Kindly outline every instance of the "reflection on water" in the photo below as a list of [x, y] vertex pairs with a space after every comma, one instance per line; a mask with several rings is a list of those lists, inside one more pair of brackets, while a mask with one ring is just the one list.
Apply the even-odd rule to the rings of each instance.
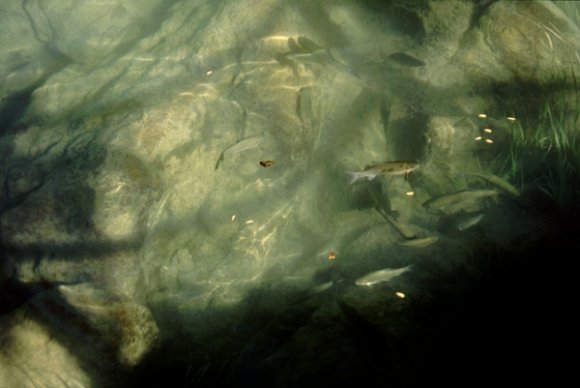
[[[155, 382], [174, 386], [247, 384], [270, 386], [294, 386], [381, 381], [394, 386], [420, 386], [434, 381], [459, 382], [463, 374], [494, 381], [501, 375], [529, 379], [511, 360], [518, 359], [529, 369], [551, 370], [550, 352], [530, 351], [550, 344], [541, 333], [557, 327], [558, 310], [537, 311], [549, 303], [546, 290], [563, 287], [557, 265], [547, 264], [539, 248], [576, 249], [580, 160], [578, 156], [578, 6], [568, 2], [345, 1], [336, 2], [284, 1], [88, 1], [70, 8], [39, 0], [0, 6], [3, 45], [0, 49], [1, 190], [0, 197], [0, 336], [0, 380], [7, 386], [138, 386]], [[484, 356], [493, 353], [493, 366]]]

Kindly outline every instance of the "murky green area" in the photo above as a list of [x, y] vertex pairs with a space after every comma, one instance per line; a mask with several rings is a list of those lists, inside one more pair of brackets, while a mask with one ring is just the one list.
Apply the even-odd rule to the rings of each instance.
[[568, 282], [566, 268], [579, 244], [580, 143], [578, 139], [580, 44], [580, 9], [574, 2], [346, 1], [251, 0], [231, 1], [87, 1], [80, 4], [45, 0], [7, 1], [0, 5], [0, 242], [0, 386], [208, 386], [245, 384], [274, 387], [377, 383], [393, 386], [423, 386], [437, 382], [452, 384], [554, 378], [555, 345], [566, 336]]

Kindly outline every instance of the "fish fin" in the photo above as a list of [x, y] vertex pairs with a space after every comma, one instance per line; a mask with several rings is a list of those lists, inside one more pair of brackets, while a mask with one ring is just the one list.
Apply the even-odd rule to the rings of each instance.
[[424, 66], [427, 64], [421, 60], [417, 58], [402, 52], [397, 52], [392, 54], [387, 58], [401, 65], [409, 67], [415, 67]]
[[223, 150], [219, 157], [216, 163], [214, 170], [217, 170], [218, 169], [220, 164], [224, 159], [224, 152]]
[[352, 184], [358, 180], [362, 177], [360, 173], [361, 172], [350, 172], [348, 171], [346, 172], [349, 176], [349, 184]]

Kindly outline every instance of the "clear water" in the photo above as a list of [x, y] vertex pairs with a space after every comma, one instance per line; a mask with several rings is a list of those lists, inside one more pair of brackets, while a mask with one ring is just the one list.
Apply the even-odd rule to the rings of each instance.
[[[567, 294], [556, 265], [547, 264], [544, 248], [575, 249], [578, 224], [577, 71], [579, 60], [578, 8], [573, 3], [312, 1], [89, 1], [79, 5], [38, 0], [0, 5], [2, 50], [0, 165], [3, 187], [0, 199], [1, 386], [141, 386], [154, 383], [170, 386], [359, 384], [380, 381], [392, 386], [421, 386], [435, 382], [496, 381], [500, 376], [532, 378], [511, 361], [518, 358], [528, 370], [541, 365], [549, 376], [553, 331], [565, 318], [553, 301]], [[347, 171], [373, 176], [350, 184]], [[407, 172], [411, 162], [420, 166]]]

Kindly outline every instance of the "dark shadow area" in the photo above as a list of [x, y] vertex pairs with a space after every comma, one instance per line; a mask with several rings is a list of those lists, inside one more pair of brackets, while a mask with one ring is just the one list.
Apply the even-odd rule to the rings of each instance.
[[[488, 113], [502, 118], [508, 115], [515, 115], [519, 118], [536, 118], [539, 112], [544, 108], [547, 103], [553, 103], [567, 93], [573, 94], [579, 96], [580, 90], [575, 76], [568, 73], [565, 69], [559, 77], [554, 76], [550, 82], [535, 82], [528, 80], [518, 79], [508, 82], [495, 82], [485, 85], [481, 85], [475, 88], [474, 92], [481, 95], [488, 95], [494, 99], [489, 102], [496, 101], [495, 110]], [[577, 111], [573, 116], [577, 118]], [[570, 106], [571, 110], [576, 107]]]
[[422, 13], [427, 13], [429, 8], [428, 1], [405, 1], [377, 0], [364, 0], [363, 5], [380, 17], [384, 19], [384, 23], [389, 27], [401, 32], [410, 37], [418, 44], [422, 44], [425, 37], [425, 30], [420, 15]]
[[18, 91], [13, 93], [5, 98], [0, 105], [0, 135], [3, 135], [10, 131], [17, 132], [21, 127], [19, 123], [28, 108], [32, 98], [32, 93], [38, 88], [53, 74], [61, 70], [69, 64], [69, 59], [58, 53], [54, 50], [47, 48], [47, 52], [49, 52], [52, 58], [52, 62], [47, 64], [47, 68], [43, 70], [42, 77], [32, 84]]
[[[122, 335], [116, 321], [106, 325], [92, 321], [82, 312], [68, 302], [57, 288], [62, 285], [74, 286], [93, 281], [90, 267], [79, 272], [73, 281], [55, 281], [41, 280], [25, 283], [18, 280], [18, 274], [10, 265], [10, 257], [25, 261], [27, 257], [34, 261], [49, 260], [55, 256], [66, 259], [71, 263], [80, 258], [96, 260], [122, 251], [139, 249], [142, 243], [141, 239], [115, 243], [98, 241], [75, 244], [61, 244], [39, 243], [20, 247], [0, 246], [0, 265], [2, 269], [0, 280], [0, 320], [5, 330], [18, 317], [23, 315], [28, 319], [34, 319], [49, 331], [50, 337], [64, 347], [78, 360], [78, 364], [91, 379], [95, 386], [125, 386], [123, 378], [129, 372], [118, 359], [119, 344]], [[40, 263], [34, 262], [35, 269]]]
[[150, 353], [140, 365], [133, 370], [130, 386], [159, 385], [180, 387], [252, 384], [268, 384], [271, 377], [265, 367], [301, 328], [305, 326], [316, 306], [297, 302], [285, 292], [274, 287], [266, 287], [252, 291], [239, 306], [228, 308], [210, 308], [200, 311], [191, 311], [188, 318], [177, 321], [171, 318], [182, 315], [166, 304], [152, 307], [157, 322], [161, 330], [165, 335], [159, 347]]
[[35, 85], [33, 86], [14, 94], [7, 98], [5, 102], [0, 107], [0, 134], [4, 134], [23, 114], [27, 109], [32, 97], [32, 92], [36, 90], [39, 85]]
[[83, 313], [78, 311], [75, 307], [71, 306], [58, 290], [54, 289], [40, 293], [32, 299], [26, 307], [29, 317], [42, 325], [50, 333], [50, 337], [68, 350], [78, 361], [79, 366], [91, 379], [95, 386], [113, 386], [117, 384], [123, 385], [123, 376], [126, 372], [122, 364], [118, 362], [118, 345], [120, 338], [120, 334], [109, 330], [104, 336], [103, 327], [97, 328]]
[[324, 9], [322, 8], [316, 3], [308, 1], [297, 1], [287, 4], [292, 7], [293, 7], [304, 20], [314, 26], [319, 34], [324, 38], [324, 42], [317, 42], [329, 47], [342, 47], [346, 41], [343, 29], [334, 22], [329, 16], [328, 12], [323, 12]]
[[[192, 318], [177, 322], [172, 317], [181, 315], [167, 306], [159, 306], [153, 309], [162, 332], [166, 333], [159, 347], [150, 353], [142, 364], [132, 371], [129, 385], [135, 387], [150, 384], [180, 387], [199, 386], [232, 386], [247, 385], [269, 387], [355, 385], [382, 383], [392, 387], [418, 387], [434, 385], [461, 386], [472, 384], [494, 384], [499, 380], [518, 384], [535, 382], [556, 383], [563, 358], [557, 348], [570, 339], [572, 281], [564, 272], [561, 261], [549, 260], [555, 248], [560, 252], [577, 252], [580, 245], [576, 238], [578, 207], [570, 215], [567, 209], [535, 210], [535, 199], [525, 195], [520, 202], [505, 202], [478, 232], [461, 237], [472, 251], [463, 260], [452, 262], [425, 260], [416, 262], [408, 279], [410, 284], [407, 298], [402, 301], [387, 298], [396, 288], [385, 285], [371, 291], [357, 288], [349, 281], [334, 284], [330, 290], [288, 303], [287, 292], [274, 286], [253, 290], [239, 306], [229, 309], [192, 312]], [[531, 227], [523, 224], [537, 217], [553, 226], [547, 228], [550, 232], [523, 243], [515, 232], [511, 240], [499, 241], [488, 233], [495, 222], [509, 222], [514, 230]], [[527, 215], [519, 219], [514, 215], [523, 213]]]
[[[91, 221], [94, 210], [94, 191], [86, 182], [85, 176], [96, 170], [102, 163], [105, 155], [94, 143], [81, 135], [73, 138], [60, 152], [53, 154], [52, 149], [58, 145], [57, 141], [39, 154], [14, 160], [5, 168], [0, 199], [0, 214], [4, 216], [11, 211], [17, 211], [20, 206], [30, 206], [28, 212], [31, 217], [43, 217], [34, 210], [45, 201], [55, 204], [50, 213], [44, 214], [45, 217], [52, 217], [67, 234], [68, 242], [55, 242], [38, 240], [33, 243], [11, 242], [5, 238], [6, 228], [10, 228], [12, 234], [17, 226], [14, 222], [20, 222], [26, 227], [26, 220], [13, 215], [0, 227], [0, 320], [5, 329], [23, 319], [31, 319], [41, 324], [50, 334], [50, 338], [55, 340], [76, 358], [80, 367], [88, 374], [96, 386], [111, 386], [120, 382], [125, 370], [117, 355], [121, 334], [115, 322], [109, 324], [95, 323], [92, 318], [69, 303], [63, 296], [58, 287], [62, 285], [74, 286], [95, 281], [91, 265], [71, 271], [61, 267], [47, 280], [39, 269], [45, 261], [58, 260], [72, 265], [76, 262], [83, 261], [95, 262], [123, 252], [139, 250], [143, 243], [144, 235], [120, 241], [109, 241], [98, 238]], [[23, 282], [17, 268], [25, 266], [32, 264], [32, 271], [26, 275], [29, 281]], [[101, 285], [93, 284], [97, 289]], [[2, 340], [11, 341], [7, 337]]]
[[89, 257], [93, 258], [97, 260], [102, 257], [109, 256], [126, 251], [134, 251], [139, 249], [143, 243], [143, 237], [136, 237], [135, 239], [120, 241], [110, 241], [102, 240], [86, 241], [71, 243], [46, 243], [40, 242], [33, 244], [28, 244], [19, 246], [7, 245], [9, 244], [2, 245], [2, 250], [6, 253], [20, 257], [35, 257], [40, 251], [44, 257], [57, 256], [67, 258], [68, 261], [73, 262], [78, 259], [83, 259]]

